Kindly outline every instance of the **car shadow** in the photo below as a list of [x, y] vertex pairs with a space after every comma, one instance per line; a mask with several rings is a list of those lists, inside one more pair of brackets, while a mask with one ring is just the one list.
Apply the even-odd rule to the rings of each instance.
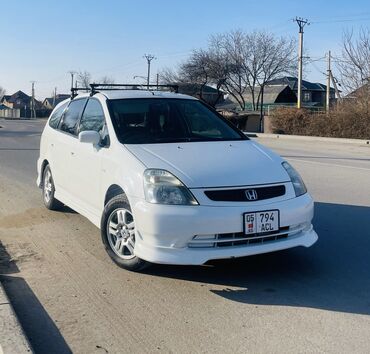
[[73, 353], [65, 341], [59, 330], [27, 283], [23, 278], [13, 275], [19, 273], [19, 269], [6, 250], [0, 240], [0, 281], [11, 302], [12, 306], [23, 329], [35, 353]]
[[366, 315], [370, 313], [370, 207], [324, 203], [315, 203], [315, 211], [314, 226], [319, 236], [319, 240], [315, 245], [308, 249], [301, 247], [279, 252], [224, 261], [214, 261], [204, 266], [198, 267], [173, 266], [155, 265], [146, 272], [153, 275], [199, 282], [218, 286], [210, 290], [213, 294], [235, 302], [259, 305], [272, 305], [302, 307]]

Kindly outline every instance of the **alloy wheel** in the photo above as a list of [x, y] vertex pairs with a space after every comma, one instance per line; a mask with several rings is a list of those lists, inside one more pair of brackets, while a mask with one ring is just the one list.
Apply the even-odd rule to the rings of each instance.
[[113, 211], [109, 217], [107, 224], [107, 229], [108, 241], [111, 248], [115, 253], [119, 257], [126, 260], [131, 259], [135, 257], [134, 253], [135, 241], [135, 225], [132, 213], [128, 209], [121, 208]]

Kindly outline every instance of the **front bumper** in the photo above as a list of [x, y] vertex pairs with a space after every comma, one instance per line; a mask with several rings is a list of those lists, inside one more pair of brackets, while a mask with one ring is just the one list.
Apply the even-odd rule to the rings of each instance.
[[[297, 198], [255, 206], [249, 204], [245, 206], [175, 206], [151, 204], [139, 199], [132, 201], [136, 230], [135, 256], [154, 263], [192, 265], [201, 265], [210, 260], [240, 257], [276, 251], [299, 246], [309, 247], [317, 241], [318, 237], [311, 224], [313, 216], [313, 201], [308, 193]], [[243, 232], [243, 213], [271, 209], [280, 209], [280, 227], [290, 227], [294, 225], [304, 224], [309, 225], [304, 230], [287, 238], [260, 244], [251, 244], [226, 247], [193, 248], [187, 247], [195, 235], [202, 235], [236, 233]]]

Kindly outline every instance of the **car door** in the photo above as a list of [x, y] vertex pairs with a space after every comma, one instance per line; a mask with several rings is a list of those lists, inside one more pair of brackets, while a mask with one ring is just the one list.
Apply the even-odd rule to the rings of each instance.
[[73, 194], [78, 198], [81, 205], [88, 213], [100, 218], [101, 205], [101, 197], [102, 161], [109, 153], [109, 138], [103, 109], [101, 103], [95, 98], [90, 98], [87, 103], [81, 118], [77, 129], [78, 133], [85, 131], [97, 131], [101, 136], [101, 143], [96, 145], [89, 143], [83, 143], [78, 141], [78, 145], [73, 155], [72, 164], [72, 168], [74, 172], [76, 183], [73, 184]]
[[59, 124], [59, 130], [55, 140], [54, 147], [53, 172], [52, 170], [56, 185], [56, 197], [60, 197], [61, 200], [67, 204], [71, 204], [70, 201], [74, 199], [73, 192], [73, 185], [76, 181], [75, 171], [73, 169], [73, 157], [78, 141], [76, 128], [80, 117], [88, 99], [86, 98], [72, 100], [65, 111]]
[[56, 155], [56, 145], [59, 138], [60, 130], [59, 132], [58, 127], [64, 112], [69, 102], [65, 102], [52, 113], [48, 122], [49, 127], [47, 127], [48, 133], [43, 135], [44, 142], [46, 147], [45, 152], [46, 157], [49, 163], [53, 176], [54, 183], [57, 187], [59, 185], [58, 170], [57, 170], [59, 166], [58, 159]]

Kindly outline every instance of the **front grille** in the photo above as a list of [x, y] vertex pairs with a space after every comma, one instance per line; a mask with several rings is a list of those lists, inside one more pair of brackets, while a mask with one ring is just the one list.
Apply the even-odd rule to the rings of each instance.
[[214, 248], [251, 245], [260, 244], [281, 240], [294, 236], [298, 234], [303, 231], [306, 226], [305, 224], [303, 224], [290, 227], [282, 227], [277, 231], [272, 232], [268, 233], [259, 233], [247, 235], [242, 232], [236, 233], [228, 233], [212, 235], [197, 235], [189, 242], [188, 247], [193, 248]]
[[[250, 188], [237, 189], [217, 190], [209, 190], [204, 192], [208, 198], [214, 201], [235, 202], [241, 202], [245, 201], [247, 202], [251, 201], [255, 201], [273, 198], [281, 196], [285, 194], [286, 190], [285, 185], [277, 185], [273, 186]], [[253, 189], [257, 194], [257, 199], [253, 200], [248, 200], [246, 194], [246, 190]]]

